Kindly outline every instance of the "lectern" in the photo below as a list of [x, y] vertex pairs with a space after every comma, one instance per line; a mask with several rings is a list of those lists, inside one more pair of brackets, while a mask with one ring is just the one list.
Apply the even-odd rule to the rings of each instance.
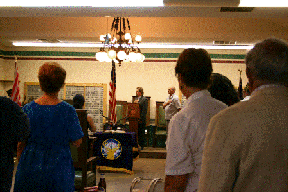
[[138, 124], [140, 117], [140, 108], [138, 103], [128, 103], [128, 113], [129, 127], [129, 131], [131, 132], [135, 132], [137, 137], [137, 142], [138, 140]]

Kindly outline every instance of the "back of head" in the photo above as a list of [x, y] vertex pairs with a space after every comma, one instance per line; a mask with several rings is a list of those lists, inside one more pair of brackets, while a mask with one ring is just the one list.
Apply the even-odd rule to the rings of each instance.
[[13, 96], [12, 95], [12, 89], [8, 89], [10, 90], [6, 91], [9, 97]]
[[246, 62], [247, 70], [249, 70], [254, 78], [261, 81], [268, 83], [288, 84], [288, 45], [284, 41], [274, 38], [270, 38], [256, 44], [253, 49], [249, 51], [246, 57]]
[[240, 100], [238, 97], [238, 95], [231, 81], [225, 76], [218, 73], [212, 73], [211, 78], [211, 83], [209, 87], [208, 86], [208, 90], [213, 98], [214, 98], [221, 101], [229, 106], [230, 106], [240, 101]]
[[197, 49], [192, 48], [188, 49], [185, 49], [180, 55], [177, 61], [176, 67], [175, 68], [175, 72], [176, 76], [179, 75], [183, 78], [184, 84], [190, 87], [194, 87], [198, 88], [205, 89], [207, 88], [210, 82], [210, 78], [212, 71], [212, 64], [211, 59], [207, 51], [203, 49]]
[[45, 92], [48, 93], [55, 93], [59, 91], [64, 84], [66, 77], [66, 72], [58, 63], [54, 62], [45, 62], [40, 68], [38, 73], [38, 77], [41, 89]]
[[76, 109], [82, 109], [82, 108], [84, 105], [85, 101], [84, 96], [83, 96], [80, 94], [76, 94], [73, 98], [73, 107]]

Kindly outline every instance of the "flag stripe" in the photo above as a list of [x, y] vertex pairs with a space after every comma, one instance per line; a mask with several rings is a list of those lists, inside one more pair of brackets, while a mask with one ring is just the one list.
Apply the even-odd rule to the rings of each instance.
[[109, 102], [109, 117], [113, 123], [116, 123], [116, 72], [115, 63], [116, 62], [112, 61], [111, 78], [111, 80], [109, 84], [110, 85], [109, 96], [110, 97]]
[[19, 81], [19, 76], [17, 64], [17, 56], [15, 59], [15, 78], [13, 84], [11, 99], [12, 100], [16, 103], [21, 107], [20, 96]]

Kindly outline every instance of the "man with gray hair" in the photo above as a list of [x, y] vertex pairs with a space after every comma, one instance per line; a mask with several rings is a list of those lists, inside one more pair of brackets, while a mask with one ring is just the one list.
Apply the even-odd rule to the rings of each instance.
[[179, 110], [180, 112], [181, 107], [180, 100], [179, 102], [179, 98], [176, 94], [175, 96], [175, 91], [176, 91], [175, 87], [170, 87], [168, 90], [169, 97], [168, 95], [168, 97], [163, 105], [163, 107], [165, 110], [166, 129], [167, 135], [168, 133], [168, 128], [170, 120]]
[[240, 192], [261, 191], [270, 192], [288, 191], [288, 121], [288, 45], [280, 40], [271, 38], [263, 41], [255, 45], [253, 49], [249, 51], [246, 57], [246, 72], [252, 93], [248, 101], [238, 103], [222, 111], [211, 119], [206, 136], [198, 191], [242, 191]]

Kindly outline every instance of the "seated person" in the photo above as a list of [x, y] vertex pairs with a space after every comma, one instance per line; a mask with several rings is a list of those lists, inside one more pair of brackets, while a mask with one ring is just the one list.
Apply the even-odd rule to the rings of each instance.
[[[73, 107], [76, 109], [83, 109], [85, 101], [84, 96], [80, 95], [82, 94], [78, 94], [74, 96], [73, 99]], [[91, 116], [87, 114], [87, 128], [92, 132], [96, 132], [96, 127]]]

